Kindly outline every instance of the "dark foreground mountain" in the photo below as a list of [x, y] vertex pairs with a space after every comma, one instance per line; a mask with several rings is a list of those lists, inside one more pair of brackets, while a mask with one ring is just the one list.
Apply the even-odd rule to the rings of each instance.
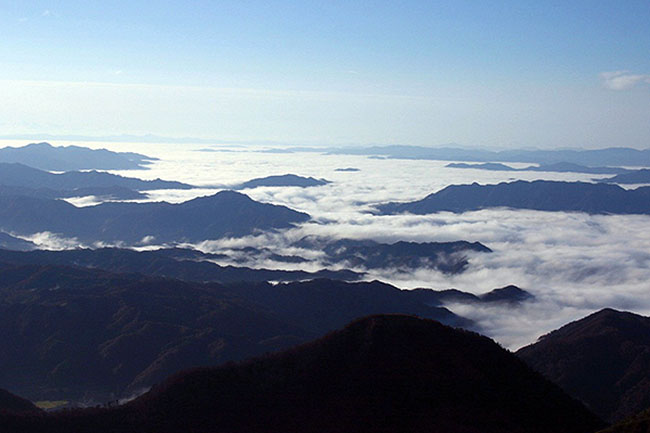
[[62, 173], [52, 173], [34, 168], [20, 163], [0, 163], [0, 185], [15, 186], [29, 188], [47, 188], [55, 190], [74, 190], [86, 188], [97, 188], [120, 187], [138, 191], [166, 189], [189, 189], [193, 186], [179, 182], [158, 179], [152, 180], [144, 180], [117, 175], [104, 172], [93, 171], [69, 171]]
[[[2, 412], [19, 413], [37, 413], [41, 411], [30, 401], [23, 398], [17, 396], [3, 389], [0, 389], [0, 415]], [[0, 432], [2, 428], [0, 425]]]
[[198, 198], [179, 204], [172, 204], [164, 202], [146, 203], [104, 203], [99, 205], [79, 208], [59, 200], [49, 200], [23, 196], [0, 196], [0, 230], [25, 235], [46, 231], [92, 243], [97, 241], [110, 242], [122, 241], [131, 244], [151, 242], [197, 242], [229, 236], [240, 236], [250, 234], [257, 230], [266, 230], [286, 228], [309, 219], [309, 215], [281, 206], [256, 202], [245, 195], [231, 191], [223, 191], [211, 196]]
[[91, 432], [96, 433], [120, 431], [169, 433], [182, 432], [361, 432], [513, 433], [591, 433], [603, 425], [594, 415], [488, 338], [444, 326], [439, 323], [407, 316], [373, 316], [353, 322], [345, 328], [316, 341], [285, 352], [241, 363], [177, 374], [134, 401], [114, 409], [78, 411], [39, 417], [5, 418], [3, 425], [6, 431]]
[[598, 433], [650, 433], [650, 408], [633, 416], [629, 417], [610, 427]]
[[533, 368], [545, 375], [575, 397], [582, 401], [592, 410], [606, 420], [616, 421], [650, 407], [650, 318], [610, 309], [605, 309], [563, 327], [545, 336], [536, 343], [518, 350], [517, 354]]
[[333, 240], [325, 238], [311, 237], [305, 237], [293, 245], [301, 248], [316, 249], [323, 252], [327, 255], [326, 264], [332, 264], [344, 262], [349, 266], [370, 269], [382, 269], [393, 268], [402, 270], [426, 267], [439, 270], [445, 273], [454, 274], [463, 272], [469, 264], [467, 254], [474, 252], [487, 253], [492, 252], [489, 248], [478, 242], [457, 241], [451, 242], [427, 242], [423, 243], [399, 241], [391, 244], [378, 242], [371, 240], [359, 240], [347, 239]]
[[43, 170], [54, 171], [60, 171], [83, 170], [87, 169], [108, 170], [140, 169], [157, 159], [132, 152], [115, 152], [104, 149], [97, 150], [76, 146], [63, 146], [55, 147], [48, 143], [34, 143], [21, 147], [6, 147], [0, 149], [0, 162], [7, 163], [19, 163]]
[[575, 173], [598, 174], [619, 174], [628, 173], [632, 170], [618, 167], [589, 167], [577, 164], [564, 162], [547, 164], [536, 166], [531, 166], [517, 169], [507, 165], [499, 163], [483, 163], [479, 164], [453, 163], [445, 165], [450, 168], [473, 169], [478, 169], [492, 171], [515, 171], [519, 172], [526, 171], [549, 172], [558, 172], [565, 173], [570, 172]]
[[238, 360], [313, 339], [341, 326], [357, 317], [380, 313], [406, 313], [439, 320], [449, 324], [468, 326], [472, 323], [443, 308], [425, 305], [409, 293], [379, 282], [361, 283], [321, 280], [285, 284], [243, 283], [230, 285], [208, 284], [109, 272], [96, 269], [50, 265], [10, 264], [0, 263], [0, 387], [34, 400], [108, 401], [144, 389], [181, 369]]
[[616, 185], [572, 182], [544, 181], [540, 180], [531, 182], [521, 181], [491, 185], [480, 185], [476, 183], [469, 185], [451, 185], [418, 201], [402, 203], [390, 203], [378, 206], [379, 212], [385, 214], [407, 213], [418, 214], [434, 213], [443, 211], [458, 212], [472, 211], [496, 207], [506, 207], [518, 209], [528, 209], [546, 211], [574, 211], [598, 214], [602, 213], [621, 214], [650, 214], [650, 187], [641, 187], [634, 190], [626, 190]]
[[[58, 265], [77, 266], [124, 273], [139, 273], [144, 275], [173, 278], [187, 281], [228, 283], [239, 282], [294, 281], [323, 278], [353, 281], [361, 278], [361, 274], [345, 270], [336, 271], [322, 270], [316, 272], [276, 270], [229, 266], [221, 266], [210, 261], [212, 255], [192, 250], [174, 248], [155, 251], [146, 251], [138, 252], [133, 250], [113, 248], [64, 250], [60, 251], [39, 250], [26, 253], [6, 250], [0, 249], [0, 262], [15, 264]], [[0, 246], [3, 240], [4, 233], [0, 233]], [[22, 240], [13, 238], [17, 242]], [[30, 250], [36, 246], [32, 244]]]
[[642, 169], [615, 176], [610, 178], [598, 180], [601, 182], [611, 183], [626, 184], [646, 184], [650, 183], [650, 169]]

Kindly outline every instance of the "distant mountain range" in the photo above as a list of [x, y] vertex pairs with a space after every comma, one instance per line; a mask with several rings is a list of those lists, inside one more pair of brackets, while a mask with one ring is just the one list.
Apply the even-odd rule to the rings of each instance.
[[331, 183], [331, 182], [324, 179], [318, 179], [311, 177], [305, 177], [292, 174], [286, 174], [284, 175], [277, 175], [253, 179], [233, 187], [233, 189], [250, 189], [260, 187], [302, 187], [302, 188], [325, 185]]
[[47, 188], [55, 190], [74, 190], [86, 188], [97, 188], [120, 187], [138, 191], [168, 189], [190, 189], [194, 186], [175, 181], [153, 180], [144, 180], [96, 171], [69, 171], [62, 173], [51, 173], [19, 163], [0, 163], [0, 185], [30, 188]]
[[640, 150], [631, 148], [617, 147], [590, 150], [580, 149], [564, 149], [542, 150], [517, 149], [498, 151], [493, 151], [474, 148], [444, 147], [440, 148], [398, 145], [385, 146], [334, 148], [294, 148], [293, 151], [306, 151], [347, 155], [359, 155], [380, 156], [398, 159], [415, 159], [453, 161], [492, 162], [511, 162], [534, 163], [540, 164], [569, 163], [592, 167], [603, 166], [639, 166], [650, 167], [650, 149]]
[[141, 169], [157, 159], [148, 156], [130, 152], [115, 152], [104, 149], [97, 150], [76, 146], [63, 146], [55, 147], [48, 143], [34, 143], [21, 147], [10, 147], [0, 148], [0, 162], [7, 163], [21, 163], [41, 170], [54, 171], [66, 171], [92, 169], [101, 170], [112, 170]]
[[488, 253], [493, 250], [478, 242], [471, 243], [466, 241], [418, 243], [402, 241], [390, 244], [377, 242], [372, 240], [360, 240], [344, 239], [336, 240], [313, 237], [306, 237], [293, 244], [294, 247], [313, 249], [324, 252], [327, 256], [325, 260], [326, 264], [347, 263], [348, 267], [362, 267], [368, 269], [384, 269], [393, 268], [401, 270], [423, 268], [430, 268], [439, 270], [444, 273], [455, 274], [463, 272], [469, 264], [466, 254], [473, 252]]
[[379, 282], [361, 283], [321, 280], [283, 284], [243, 283], [228, 285], [206, 284], [50, 264], [41, 265], [0, 262], [0, 378], [0, 387], [35, 400], [77, 400], [90, 399], [105, 401], [148, 387], [174, 372], [195, 366], [216, 364], [235, 359], [242, 359], [309, 340], [341, 326], [356, 317], [380, 313], [407, 313], [435, 319], [457, 326], [472, 326], [471, 322], [437, 306], [426, 305], [410, 293]]
[[[0, 262], [14, 264], [63, 265], [99, 269], [115, 272], [137, 273], [150, 276], [174, 278], [188, 281], [229, 283], [242, 282], [297, 281], [318, 278], [325, 278], [352, 281], [360, 279], [362, 274], [346, 270], [333, 271], [325, 270], [313, 272], [266, 269], [254, 269], [246, 267], [221, 266], [211, 261], [212, 255], [190, 250], [173, 248], [154, 251], [137, 252], [133, 250], [112, 248], [90, 249], [80, 249], [57, 251], [44, 250], [25, 252], [12, 251], [0, 249]], [[36, 246], [23, 240], [26, 244], [22, 250], [31, 250]], [[0, 233], [0, 246], [3, 239], [2, 233]], [[22, 248], [22, 243], [15, 245]]]
[[192, 431], [197, 433], [218, 432], [362, 432], [507, 433], [592, 433], [605, 424], [581, 405], [491, 340], [476, 334], [447, 327], [436, 322], [407, 316], [385, 315], [361, 319], [316, 341], [282, 352], [236, 364], [193, 370], [176, 374], [134, 401], [113, 409], [86, 409], [42, 416], [12, 416], [5, 413], [0, 420], [5, 432], [62, 432], [97, 433], [121, 431], [171, 433]]
[[494, 289], [488, 292], [478, 295], [454, 289], [442, 290], [439, 291], [427, 289], [415, 289], [411, 291], [412, 295], [422, 302], [428, 305], [436, 305], [440, 306], [452, 303], [460, 303], [464, 304], [471, 303], [505, 304], [516, 305], [535, 299], [532, 294], [514, 285], [510, 285], [500, 288]]
[[211, 196], [198, 198], [179, 204], [172, 204], [164, 202], [144, 203], [104, 203], [99, 205], [80, 208], [59, 200], [49, 200], [23, 196], [0, 196], [0, 230], [25, 235], [46, 231], [77, 239], [83, 242], [125, 242], [131, 244], [153, 242], [196, 242], [228, 236], [242, 236], [256, 231], [286, 228], [309, 219], [309, 215], [281, 206], [256, 202], [245, 195], [231, 191], [223, 191]]
[[63, 190], [57, 190], [45, 187], [37, 188], [31, 188], [15, 186], [0, 185], [0, 195], [5, 196], [22, 196], [45, 199], [57, 199], [93, 196], [102, 201], [107, 201], [147, 199], [147, 194], [123, 187], [116, 186], [102, 187], [83, 187], [75, 189]]
[[583, 402], [593, 411], [604, 419], [614, 423], [650, 407], [650, 318], [626, 312], [605, 309], [567, 325], [542, 337], [539, 341], [518, 351], [517, 355], [527, 362], [532, 368], [540, 372], [559, 385], [571, 395]]
[[609, 178], [598, 180], [601, 182], [611, 183], [628, 184], [646, 184], [650, 183], [650, 169], [641, 169], [640, 170], [632, 171]]
[[634, 190], [626, 190], [616, 185], [572, 182], [544, 181], [540, 180], [535, 182], [518, 181], [493, 185], [480, 185], [476, 183], [469, 185], [455, 185], [449, 186], [418, 201], [401, 203], [389, 203], [376, 207], [381, 214], [394, 214], [401, 213], [426, 214], [444, 211], [457, 212], [473, 211], [487, 208], [502, 207], [548, 211], [574, 211], [590, 213], [631, 214], [650, 214], [650, 187], [641, 187]]
[[573, 163], [560, 162], [556, 163], [548, 164], [537, 166], [531, 166], [518, 169], [501, 163], [483, 163], [479, 164], [457, 163], [450, 163], [445, 166], [450, 168], [471, 169], [478, 169], [492, 171], [506, 171], [521, 172], [525, 171], [548, 172], [560, 172], [565, 173], [567, 172], [593, 174], [616, 174], [616, 175], [633, 172], [633, 170], [617, 167], [589, 167]]

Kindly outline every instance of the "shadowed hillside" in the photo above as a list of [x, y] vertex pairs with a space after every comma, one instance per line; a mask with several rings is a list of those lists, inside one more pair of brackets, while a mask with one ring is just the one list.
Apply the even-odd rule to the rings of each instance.
[[316, 341], [285, 352], [241, 363], [177, 374], [138, 399], [118, 409], [79, 411], [38, 418], [10, 418], [4, 420], [5, 431], [91, 432], [128, 431], [167, 433], [178, 432], [360, 432], [509, 433], [591, 433], [603, 425], [595, 416], [491, 340], [473, 333], [453, 329], [432, 321], [406, 316], [374, 316], [353, 322], [345, 328]]
[[610, 309], [605, 309], [579, 320], [571, 323], [545, 336], [536, 343], [518, 350], [517, 354], [536, 370], [542, 373], [575, 397], [582, 401], [597, 414], [606, 419], [614, 422], [650, 407], [650, 318]]

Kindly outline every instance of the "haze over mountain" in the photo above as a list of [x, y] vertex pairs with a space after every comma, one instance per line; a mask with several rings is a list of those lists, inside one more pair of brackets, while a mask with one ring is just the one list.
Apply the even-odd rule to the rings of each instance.
[[469, 185], [451, 185], [418, 201], [402, 203], [388, 203], [377, 207], [381, 214], [394, 214], [398, 213], [425, 214], [445, 211], [456, 212], [463, 212], [495, 207], [503, 207], [549, 211], [582, 212], [597, 214], [650, 214], [650, 187], [641, 187], [634, 190], [626, 190], [617, 185], [577, 182], [539, 181], [518, 181], [493, 185], [480, 185], [476, 183]]
[[280, 353], [240, 363], [179, 373], [134, 401], [116, 409], [78, 411], [40, 417], [7, 417], [0, 419], [8, 432], [48, 431], [54, 433], [65, 431], [88, 432], [129, 431], [165, 433], [226, 431], [231, 432], [355, 432], [426, 431], [438, 433], [592, 433], [604, 424], [581, 405], [488, 338], [447, 327], [437, 322], [406, 316], [388, 315], [361, 319], [314, 342]]
[[380, 313], [414, 314], [454, 325], [471, 326], [470, 322], [444, 308], [426, 305], [406, 291], [378, 282], [350, 283], [328, 280], [316, 280], [286, 284], [244, 283], [225, 286], [214, 283], [206, 284], [132, 274], [113, 273], [95, 269], [54, 265], [11, 264], [0, 262], [0, 356], [0, 387], [35, 400], [107, 401], [146, 388], [181, 369], [244, 358], [309, 340], [341, 326], [357, 317]]
[[633, 170], [617, 167], [589, 167], [573, 163], [560, 162], [535, 166], [530, 166], [522, 168], [516, 168], [500, 163], [482, 163], [478, 164], [458, 163], [450, 163], [445, 166], [450, 168], [471, 169], [477, 169], [493, 171], [515, 171], [519, 172], [526, 171], [549, 172], [557, 172], [566, 173], [571, 172], [576, 173], [599, 174], [622, 174], [631, 172]]
[[604, 309], [577, 321], [568, 324], [544, 336], [537, 342], [519, 350], [517, 354], [532, 367], [559, 385], [570, 394], [583, 402], [593, 411], [604, 419], [615, 422], [650, 407], [650, 318], [626, 312]]
[[499, 151], [486, 150], [482, 148], [437, 147], [426, 147], [402, 145], [389, 146], [321, 148], [300, 148], [301, 151], [326, 152], [331, 154], [352, 155], [377, 155], [399, 159], [417, 159], [451, 161], [494, 162], [511, 162], [534, 163], [545, 165], [559, 163], [569, 163], [592, 167], [603, 166], [650, 166], [650, 149], [640, 150], [622, 147], [612, 147], [600, 149], [559, 149], [541, 150], [515, 149]]
[[77, 146], [53, 146], [48, 143], [34, 143], [20, 147], [10, 147], [0, 148], [0, 162], [7, 163], [19, 163], [42, 170], [53, 171], [65, 171], [91, 169], [102, 170], [144, 169], [148, 164], [157, 159], [133, 152], [115, 152], [104, 149], [95, 150]]
[[198, 198], [178, 204], [162, 202], [136, 203], [104, 203], [99, 205], [79, 208], [63, 201], [41, 199], [23, 196], [0, 196], [0, 228], [5, 231], [27, 235], [45, 231], [86, 242], [124, 242], [132, 244], [147, 242], [196, 242], [228, 236], [240, 236], [252, 233], [257, 230], [268, 230], [286, 228], [309, 219], [309, 215], [281, 206], [256, 202], [245, 195], [231, 191], [223, 191], [211, 196]]

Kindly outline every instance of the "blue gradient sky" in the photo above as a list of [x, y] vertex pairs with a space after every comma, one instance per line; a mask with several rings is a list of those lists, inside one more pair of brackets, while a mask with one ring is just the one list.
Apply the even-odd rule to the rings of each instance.
[[100, 2], [60, 1], [4, 2], [0, 7], [0, 92], [5, 96], [0, 112], [0, 135], [40, 133], [100, 135], [115, 134], [151, 134], [251, 141], [267, 140], [301, 144], [354, 144], [389, 143], [436, 145], [452, 142], [493, 147], [619, 146], [650, 147], [650, 1], [605, 2], [596, 0], [567, 2], [533, 1], [490, 2], [462, 1], [355, 2], [161, 1]]

